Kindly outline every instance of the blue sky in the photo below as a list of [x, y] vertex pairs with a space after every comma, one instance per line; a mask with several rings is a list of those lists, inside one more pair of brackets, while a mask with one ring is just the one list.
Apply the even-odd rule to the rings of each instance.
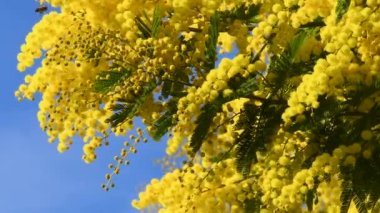
[[[4, 1], [1, 5], [0, 21], [1, 25], [0, 40], [0, 53], [2, 73], [0, 80], [0, 172], [0, 212], [9, 213], [29, 212], [44, 213], [65, 213], [90, 212], [94, 213], [109, 212], [138, 212], [130, 206], [131, 200], [137, 197], [138, 193], [151, 178], [162, 176], [160, 168], [153, 161], [164, 156], [165, 143], [151, 142], [147, 144], [139, 144], [139, 152], [131, 161], [131, 166], [123, 168], [120, 174], [115, 178], [116, 188], [106, 193], [99, 187], [104, 180], [104, 173], [109, 172], [106, 165], [112, 162], [113, 155], [118, 154], [122, 145], [122, 138], [115, 138], [111, 140], [111, 146], [107, 148], [100, 148], [97, 161], [90, 165], [85, 164], [81, 159], [81, 151], [82, 141], [77, 140], [72, 149], [64, 154], [59, 154], [56, 150], [56, 144], [49, 144], [46, 136], [39, 127], [36, 114], [39, 100], [32, 102], [28, 101], [18, 102], [13, 94], [23, 80], [25, 73], [19, 73], [16, 69], [16, 56], [25, 37], [32, 27], [42, 17], [33, 11], [38, 5], [34, 0], [16, 0], [12, 1]], [[35, 72], [31, 68], [28, 73]]]

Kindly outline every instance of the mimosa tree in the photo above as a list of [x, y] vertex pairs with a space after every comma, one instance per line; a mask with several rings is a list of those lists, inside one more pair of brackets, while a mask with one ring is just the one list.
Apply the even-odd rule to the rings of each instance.
[[[18, 70], [23, 71], [33, 66], [36, 59], [41, 59], [41, 63], [32, 75], [26, 75], [25, 81], [16, 92], [17, 98], [34, 100], [34, 94], [41, 93], [38, 116], [41, 127], [47, 134], [51, 143], [56, 142], [59, 153], [67, 151], [73, 142], [73, 136], [80, 136], [85, 142], [83, 149], [83, 161], [92, 163], [101, 152], [99, 148], [110, 143], [109, 136], [114, 135], [126, 138], [125, 146], [115, 158], [116, 163], [111, 165], [112, 173], [106, 175], [105, 191], [113, 185], [112, 176], [118, 174], [123, 164], [128, 164], [128, 154], [137, 152], [135, 144], [152, 140], [160, 141], [164, 135], [169, 135], [166, 152], [168, 156], [186, 158], [184, 164], [167, 172], [163, 177], [153, 180], [132, 204], [139, 210], [153, 206], [161, 212], [275, 212], [299, 212], [303, 211], [324, 212], [378, 212], [380, 193], [380, 28], [379, 0], [198, 0], [110, 0], [106, 1], [76, 0], [40, 0], [41, 5], [50, 5], [58, 9], [46, 13], [27, 36], [18, 58]], [[135, 118], [141, 118], [145, 126], [139, 129], [134, 124]], [[138, 134], [130, 133], [134, 128]]]

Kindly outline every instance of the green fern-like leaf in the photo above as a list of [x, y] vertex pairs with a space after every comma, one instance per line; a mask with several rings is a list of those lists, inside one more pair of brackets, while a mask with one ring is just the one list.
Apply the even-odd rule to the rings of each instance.
[[173, 84], [173, 82], [171, 81], [166, 80], [166, 81], [164, 80], [162, 84], [161, 94], [164, 98], [168, 98], [171, 93]]
[[172, 85], [171, 92], [170, 94], [173, 96], [179, 97], [179, 96], [183, 95], [184, 89], [186, 87], [184, 86], [189, 84], [189, 78], [187, 74], [182, 71], [176, 71], [174, 74], [174, 81]]
[[[364, 99], [379, 91], [380, 89], [380, 81], [378, 80], [374, 80], [373, 84], [367, 85], [362, 82], [357, 83], [356, 85], [352, 86], [352, 84], [347, 86], [348, 89], [346, 90], [345, 92], [345, 96], [347, 100], [347, 104], [356, 106], [360, 104], [363, 100]], [[348, 88], [352, 88], [353, 89], [350, 89]]]
[[106, 120], [112, 125], [110, 126], [115, 127], [121, 123], [125, 121], [134, 117], [144, 103], [148, 95], [151, 95], [151, 93], [156, 86], [156, 84], [152, 82], [147, 84], [143, 87], [141, 95], [132, 103], [120, 103], [116, 105], [115, 111], [113, 115], [109, 118]]
[[340, 198], [341, 204], [340, 212], [343, 213], [347, 213], [352, 199], [353, 197], [353, 193], [352, 176], [352, 172], [350, 168], [341, 168], [341, 177], [343, 180], [341, 186], [342, 190]]
[[241, 135], [241, 136], [237, 141], [238, 144], [237, 149], [237, 155], [236, 153], [237, 159], [237, 171], [243, 174], [244, 177], [248, 176], [250, 172], [252, 163], [257, 160], [256, 151], [258, 151], [254, 148], [257, 148], [252, 144], [256, 142], [254, 138], [249, 139], [250, 132], [247, 132], [250, 130], [245, 130]]
[[167, 111], [167, 112], [163, 114], [160, 118], [155, 121], [153, 125], [154, 129], [150, 132], [151, 137], [155, 140], [158, 141], [165, 135], [172, 124], [173, 122], [173, 114], [176, 112], [172, 111]]
[[206, 47], [205, 54], [206, 56], [205, 65], [208, 70], [210, 70], [214, 68], [216, 59], [217, 59], [217, 53], [216, 49], [217, 45], [217, 41], [219, 33], [219, 16], [218, 12], [214, 12], [216, 13], [211, 17], [210, 21], [209, 32], [209, 36], [206, 42]]
[[313, 206], [315, 195], [315, 194], [314, 190], [309, 190], [306, 195], [306, 203], [308, 210], [308, 211], [312, 211], [313, 210]]
[[366, 213], [368, 212], [366, 208], [365, 201], [364, 202], [365, 198], [365, 194], [361, 193], [358, 193], [356, 190], [353, 195], [353, 200], [355, 204], [356, 208], [357, 209], [359, 213]]
[[216, 163], [220, 162], [227, 159], [231, 157], [231, 153], [227, 151], [228, 152], [222, 152], [215, 156], [210, 159], [211, 162]]
[[150, 38], [152, 35], [152, 31], [151, 29], [140, 17], [136, 16], [135, 18], [135, 22], [139, 30], [140, 34], [141, 37], [145, 39]]
[[137, 111], [137, 105], [133, 104], [127, 104], [121, 105], [120, 103], [119, 105], [117, 108], [117, 109], [111, 117], [106, 120], [106, 122], [110, 123], [112, 127], [116, 127], [119, 124], [123, 122], [129, 118], [132, 118], [133, 116]]
[[177, 112], [177, 106], [179, 98], [171, 98], [169, 102], [167, 104], [168, 106], [167, 111], [162, 114], [153, 124], [153, 130], [149, 132], [149, 133], [154, 140], [158, 141], [169, 131], [170, 127], [174, 125], [175, 121], [172, 116]]
[[245, 176], [249, 175], [252, 162], [257, 160], [256, 152], [261, 145], [262, 133], [263, 117], [262, 119], [261, 109], [256, 108], [253, 104], [246, 104], [244, 108], [244, 113], [240, 115], [241, 120], [239, 119], [237, 127], [243, 127], [243, 131], [236, 140], [235, 143], [237, 144], [236, 153], [237, 170]]
[[306, 28], [302, 29], [297, 33], [295, 37], [289, 44], [288, 52], [289, 56], [287, 57], [291, 58], [292, 63], [294, 59], [300, 49], [304, 44], [307, 39], [316, 36], [319, 29], [318, 27], [313, 27], [315, 28]]
[[212, 123], [213, 119], [221, 108], [222, 104], [225, 102], [221, 96], [219, 96], [216, 100], [211, 103], [206, 104], [202, 109], [202, 113], [199, 116], [196, 121], [196, 127], [191, 138], [190, 145], [194, 154], [195, 153], [200, 149], [204, 139], [207, 135], [210, 127]]
[[379, 196], [378, 192], [372, 193], [374, 192], [370, 193], [367, 204], [369, 209], [371, 209], [372, 212], [377, 212], [375, 211], [374, 210], [374, 209], [376, 205], [376, 204], [380, 199], [380, 194]]
[[[249, 175], [251, 166], [256, 160], [256, 152], [265, 149], [265, 145], [268, 141], [267, 136], [272, 134], [274, 130], [281, 122], [280, 118], [284, 108], [284, 103], [278, 100], [276, 107], [270, 106], [270, 100], [266, 100], [264, 105], [260, 108], [256, 110], [258, 114], [253, 113], [252, 109], [255, 109], [255, 105], [251, 105], [244, 108], [246, 115], [240, 115], [241, 120], [235, 127], [243, 129], [243, 131], [236, 140], [237, 146], [236, 150], [237, 156], [237, 170], [245, 176]], [[282, 87], [287, 87], [284, 80], [288, 78], [290, 68], [297, 53], [307, 39], [315, 35], [319, 28], [306, 28], [299, 31], [293, 40], [289, 44], [288, 48], [279, 56], [273, 56], [269, 71], [277, 74], [277, 80], [273, 85], [272, 91], [275, 95]], [[246, 81], [237, 89], [235, 91], [236, 96], [251, 95], [253, 90], [257, 89], [256, 80], [254, 77]]]
[[256, 76], [252, 75], [251, 75], [241, 84], [234, 94], [234, 95], [236, 98], [245, 97], [249, 97], [252, 93], [254, 91], [258, 88]]
[[238, 130], [241, 129], [244, 131], [235, 139], [236, 149], [236, 156], [237, 170], [242, 173], [245, 177], [249, 175], [252, 163], [256, 162], [257, 160], [256, 152], [265, 150], [267, 144], [271, 140], [270, 136], [276, 131], [281, 122], [281, 115], [284, 109], [284, 106], [276, 104], [271, 104], [271, 100], [266, 100], [259, 108], [253, 104], [249, 102], [245, 104], [243, 112], [240, 116], [235, 128]]
[[185, 93], [184, 87], [185, 89], [185, 85], [189, 85], [189, 78], [187, 74], [183, 72], [178, 70], [172, 75], [173, 79], [167, 79], [163, 80], [161, 92], [161, 94], [164, 98], [168, 98], [169, 96], [180, 97], [184, 96], [186, 92]]
[[162, 19], [161, 15], [161, 11], [159, 6], [156, 6], [154, 10], [153, 16], [152, 27], [152, 36], [153, 38], [157, 38], [162, 21], [161, 19]]
[[97, 79], [94, 84], [94, 88], [96, 92], [102, 93], [106, 93], [112, 91], [112, 89], [116, 86], [120, 84], [130, 75], [131, 71], [130, 69], [123, 69], [119, 71], [115, 69], [110, 69], [112, 70], [102, 72], [97, 75]]
[[[375, 204], [379, 199], [380, 195], [380, 187], [378, 183], [380, 176], [380, 170], [379, 163], [380, 159], [379, 157], [375, 157], [370, 160], [360, 157], [356, 161], [355, 167], [353, 173], [353, 191], [354, 195], [353, 199], [355, 203], [357, 209], [360, 213], [365, 212], [374, 208]], [[373, 156], [378, 156], [379, 151], [376, 147], [373, 151]], [[375, 114], [370, 113], [372, 118]], [[355, 134], [358, 134], [362, 131], [358, 130], [359, 132]]]
[[151, 21], [147, 14], [144, 11], [144, 17], [146, 21], [144, 21], [141, 17], [137, 16], [135, 18], [135, 22], [139, 30], [140, 36], [145, 39], [152, 37], [153, 38], [157, 38], [162, 22], [161, 11], [159, 6], [156, 6], [153, 13], [153, 20]]
[[338, 0], [336, 8], [336, 22], [338, 22], [342, 19], [343, 15], [347, 12], [351, 2], [351, 0]]
[[245, 200], [244, 203], [244, 212], [247, 213], [260, 213], [261, 207], [261, 202], [260, 198], [253, 198], [251, 199]]
[[196, 122], [197, 125], [192, 136], [190, 145], [192, 148], [194, 153], [198, 151], [202, 144], [203, 140], [206, 136], [212, 123], [212, 120], [216, 113], [220, 111], [223, 104], [234, 99], [244, 97], [249, 97], [252, 93], [257, 87], [256, 80], [254, 74], [246, 79], [239, 79], [237, 83], [235, 78], [231, 79], [229, 83], [228, 83], [235, 91], [231, 97], [225, 98], [220, 96], [215, 100], [211, 103], [206, 104], [202, 109], [202, 112], [198, 118]]

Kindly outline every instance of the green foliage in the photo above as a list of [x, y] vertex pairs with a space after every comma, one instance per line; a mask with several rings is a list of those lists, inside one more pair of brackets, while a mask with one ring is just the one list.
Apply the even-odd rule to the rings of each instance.
[[[372, 185], [374, 176], [372, 175], [368, 175], [368, 172], [371, 172], [367, 166], [363, 164], [359, 163], [361, 165], [357, 165], [354, 167], [341, 166], [341, 173], [342, 183], [341, 185], [342, 191], [340, 199], [341, 199], [341, 206], [340, 213], [347, 213], [350, 205], [351, 201], [354, 201], [356, 208], [359, 213], [368, 213], [366, 202], [366, 198], [368, 193], [372, 194], [373, 189], [368, 188], [368, 186], [372, 187], [379, 188], [378, 186]], [[368, 209], [372, 209], [374, 205], [373, 201], [368, 207]], [[378, 194], [378, 190], [376, 200], [379, 199]], [[378, 179], [378, 174], [376, 175]]]
[[140, 34], [141, 37], [145, 39], [150, 38], [152, 35], [152, 30], [147, 25], [140, 17], [136, 16], [135, 18], [135, 22], [139, 30]]
[[[236, 144], [237, 170], [245, 176], [249, 176], [251, 164], [257, 161], [255, 152], [264, 150], [266, 145], [271, 139], [267, 137], [272, 134], [281, 122], [281, 115], [286, 105], [285, 101], [269, 99], [262, 99], [264, 105], [257, 107], [252, 104], [247, 104], [239, 118], [239, 120], [236, 126], [237, 129], [242, 129], [243, 131], [236, 140]], [[292, 75], [300, 75], [300, 73], [292, 73], [288, 70], [298, 70], [290, 68], [306, 65], [303, 63], [294, 63], [294, 59], [299, 50], [308, 38], [315, 36], [319, 28], [306, 28], [299, 31], [294, 38], [289, 44], [287, 49], [279, 56], [272, 56], [272, 60], [269, 68], [269, 72], [277, 74], [277, 78], [274, 84], [270, 85], [273, 93], [276, 93], [289, 87], [284, 79], [288, 79]], [[236, 78], [232, 79], [231, 88], [237, 87], [233, 85], [239, 85], [239, 88], [235, 90], [235, 98], [240, 97], [249, 97], [253, 99], [258, 97], [252, 97], [252, 91], [258, 88], [257, 79], [252, 76], [242, 83], [235, 83]]]
[[[380, 116], [379, 110], [380, 106], [375, 106], [367, 113], [359, 112], [357, 108], [353, 108], [352, 106], [357, 106], [366, 98], [378, 91], [379, 84], [375, 82], [370, 86], [366, 86], [361, 83], [358, 84], [353, 91], [348, 90], [344, 93], [345, 101], [340, 101], [332, 97], [322, 96], [318, 98], [319, 108], [304, 112], [305, 119], [303, 121], [295, 122], [287, 129], [290, 131], [294, 131], [299, 130], [308, 131], [315, 135], [320, 136], [313, 141], [320, 146], [320, 151], [314, 155], [320, 154], [323, 152], [332, 153], [340, 144], [349, 145], [361, 140], [360, 135], [363, 130], [372, 128], [377, 125], [380, 121], [377, 116]], [[309, 162], [314, 161], [312, 156]], [[307, 168], [308, 163], [304, 164]], [[336, 141], [342, 141], [339, 143]]]
[[364, 201], [365, 197], [364, 193], [360, 193], [360, 196], [359, 193], [355, 193], [357, 194], [354, 194], [353, 199], [354, 202], [357, 210], [358, 210], [359, 213], [367, 213], [367, 211]]
[[164, 98], [168, 98], [169, 96], [172, 92], [172, 90], [173, 82], [171, 81], [165, 80], [167, 81], [163, 81], [162, 85], [161, 94]]
[[261, 6], [260, 4], [253, 4], [245, 5], [247, 4], [242, 4], [237, 7], [235, 7], [232, 11], [228, 11], [226, 15], [227, 16], [233, 20], [244, 20], [242, 21], [250, 20], [255, 17], [258, 13]]
[[343, 178], [342, 185], [342, 190], [340, 199], [341, 201], [341, 205], [340, 212], [343, 213], [347, 213], [353, 196], [352, 187], [352, 173], [350, 170], [350, 168], [342, 168], [341, 174], [342, 180]]
[[338, 22], [342, 19], [343, 15], [347, 12], [351, 2], [351, 0], [338, 0], [336, 8], [336, 22]]
[[318, 197], [316, 196], [316, 192], [317, 193], [315, 189], [311, 189], [313, 190], [308, 190], [307, 194], [306, 195], [306, 204], [309, 212], [310, 210], [310, 213], [313, 209], [313, 205], [318, 203]]
[[236, 154], [237, 170], [247, 177], [250, 173], [252, 163], [256, 162], [257, 160], [256, 152], [265, 150], [267, 144], [270, 142], [271, 138], [270, 137], [278, 127], [281, 122], [281, 118], [280, 116], [282, 113], [284, 108], [270, 103], [270, 100], [266, 100], [260, 107], [254, 106], [256, 105], [250, 103], [246, 103], [237, 123], [235, 128], [238, 130], [243, 130], [243, 132], [237, 137], [235, 141], [236, 147]]
[[366, 98], [367, 98], [377, 92], [380, 91], [380, 81], [378, 80], [374, 80], [372, 84], [368, 85], [364, 84], [363, 82], [359, 82], [355, 85], [351, 85], [351, 87], [346, 87], [348, 88], [345, 93], [345, 96], [347, 100], [347, 104], [349, 105], [353, 105], [357, 106]]
[[211, 158], [210, 161], [214, 163], [220, 162], [231, 157], [231, 150], [228, 151], [219, 153], [219, 154]]
[[353, 199], [356, 206], [360, 213], [365, 212], [374, 208], [376, 202], [380, 197], [380, 187], [378, 183], [380, 176], [380, 170], [379, 165], [380, 161], [379, 154], [379, 150], [374, 150], [373, 157], [372, 161], [365, 159], [362, 157], [358, 158], [355, 166], [352, 170], [352, 181]]
[[261, 207], [261, 201], [259, 197], [255, 197], [255, 198], [245, 200], [244, 203], [244, 212], [247, 213], [260, 213]]
[[[143, 88], [140, 96], [136, 98], [133, 102], [122, 100], [114, 107], [114, 113], [107, 121], [111, 123], [112, 127], [114, 127], [128, 119], [130, 119], [134, 117], [143, 103], [145, 102], [147, 96], [150, 95], [153, 90], [156, 86], [156, 83], [147, 83]], [[112, 91], [113, 88], [121, 83], [130, 76], [131, 70], [123, 68], [120, 73], [117, 68], [112, 70], [105, 72], [100, 73], [98, 77], [94, 87], [96, 92], [105, 93]], [[152, 37], [153, 38], [157, 38], [162, 21], [161, 12], [159, 6], [156, 6], [154, 10], [152, 22], [149, 18], [145, 13], [145, 22], [141, 17], [135, 16], [135, 22], [139, 30], [140, 36], [145, 39]], [[157, 125], [159, 132], [154, 132], [154, 138], [160, 138], [163, 130], [166, 126], [171, 124], [171, 120], [165, 117], [158, 121]], [[169, 85], [172, 91], [173, 84]], [[164, 86], [165, 89], [165, 83]]]
[[162, 114], [162, 116], [155, 121], [154, 120], [153, 127], [154, 127], [152, 131], [149, 132], [149, 133], [154, 140], [159, 141], [168, 131], [171, 126], [173, 126], [174, 122], [173, 115], [177, 112], [177, 108], [178, 98], [172, 98], [169, 102], [168, 104], [169, 108], [166, 112]]
[[173, 76], [174, 79], [166, 79], [162, 81], [161, 92], [161, 96], [164, 98], [170, 98], [168, 105], [169, 109], [160, 116], [160, 118], [155, 121], [153, 125], [153, 130], [149, 132], [153, 139], [158, 141], [163, 135], [165, 135], [174, 122], [172, 117], [177, 111], [177, 106], [179, 98], [184, 96], [186, 94], [185, 90], [185, 85], [189, 84], [188, 81], [188, 75], [180, 71], [176, 71]]
[[146, 99], [151, 93], [156, 86], [156, 84], [152, 82], [153, 83], [147, 83], [142, 89], [141, 95], [137, 97], [135, 101], [131, 103], [123, 102], [123, 100], [121, 100], [121, 102], [115, 106], [114, 111], [115, 111], [113, 115], [108, 119], [107, 118], [107, 122], [111, 123], [111, 126], [114, 127], [125, 121], [134, 117], [144, 103]]
[[219, 13], [215, 12], [213, 16], [210, 18], [209, 35], [208, 33], [209, 36], [206, 42], [205, 58], [205, 62], [206, 72], [214, 68], [216, 59], [217, 59], [217, 53], [216, 49], [217, 45], [217, 41], [219, 33]]
[[179, 70], [178, 70], [172, 75], [173, 79], [169, 79], [167, 78], [163, 80], [161, 94], [164, 98], [168, 98], [170, 96], [177, 97], [181, 97], [185, 95], [185, 90], [184, 92], [185, 85], [190, 85], [189, 82], [189, 78], [187, 74]]
[[310, 28], [302, 28], [291, 41], [290, 40], [289, 46], [285, 54], [287, 54], [287, 57], [291, 59], [291, 62], [294, 62], [294, 59], [298, 52], [300, 48], [304, 45], [307, 40], [308, 39], [316, 36], [319, 30], [319, 28], [317, 27], [312, 27]]
[[[159, 30], [161, 26], [162, 21], [161, 12], [159, 6], [156, 6], [154, 10], [153, 16], [153, 20], [151, 22], [149, 18], [145, 13], [145, 17], [146, 21], [144, 21], [141, 17], [137, 16], [135, 18], [135, 22], [139, 30], [140, 34], [141, 37], [145, 39], [150, 38], [150, 37], [155, 38], [158, 36]], [[149, 26], [150, 24], [151, 26], [151, 27]]]
[[236, 151], [237, 165], [237, 170], [245, 176], [249, 175], [252, 163], [257, 160], [256, 152], [263, 149], [265, 144], [263, 144], [263, 136], [261, 130], [264, 124], [261, 109], [257, 109], [253, 104], [246, 104], [244, 108], [244, 113], [241, 114], [238, 122], [236, 128], [244, 130], [238, 137], [235, 142], [237, 145]]
[[[236, 88], [235, 92], [232, 94], [233, 98], [248, 97], [249, 97], [253, 94], [251, 93], [257, 89], [257, 80], [255, 75], [251, 75], [246, 79], [243, 80], [241, 84], [238, 88]], [[230, 82], [232, 82], [231, 81], [229, 82], [232, 87], [230, 88], [234, 88], [233, 87]], [[236, 78], [240, 79], [240, 75]], [[232, 81], [236, 79], [235, 77]]]
[[358, 211], [364, 213], [375, 208], [376, 203], [380, 197], [380, 188], [378, 181], [380, 178], [380, 160], [378, 148], [376, 148], [374, 144], [361, 140], [360, 135], [363, 130], [370, 129], [374, 130], [380, 121], [379, 106], [375, 105], [368, 113], [359, 112], [357, 108], [351, 106], [358, 106], [365, 99], [378, 92], [379, 87], [379, 83], [375, 81], [370, 86], [360, 83], [356, 85], [351, 85], [352, 89], [347, 89], [344, 93], [344, 101], [322, 95], [318, 100], [320, 104], [318, 108], [303, 114], [307, 117], [303, 122], [295, 122], [287, 131], [301, 130], [311, 132], [312, 135], [317, 135], [317, 138], [312, 138], [313, 144], [317, 144], [319, 149], [305, 160], [303, 166], [308, 168], [315, 159], [315, 157], [323, 153], [332, 153], [334, 149], [341, 145], [350, 145], [357, 142], [364, 143], [361, 145], [373, 151], [371, 160], [367, 160], [362, 156], [356, 156], [356, 164], [353, 166], [341, 166], [340, 170], [342, 182], [341, 205], [341, 212], [343, 213], [348, 211], [351, 201], [353, 201]]
[[191, 149], [192, 147], [192, 152], [195, 153], [200, 149], [204, 139], [207, 135], [210, 127], [214, 118], [219, 110], [220, 110], [222, 105], [225, 101], [222, 96], [219, 96], [218, 98], [211, 103], [207, 103], [203, 108], [202, 106], [202, 112], [197, 119], [195, 123], [197, 125], [195, 129], [191, 138], [190, 145]]
[[243, 97], [250, 97], [253, 91], [257, 88], [256, 79], [255, 75], [251, 75], [246, 79], [242, 79], [240, 75], [231, 79], [228, 83], [234, 91], [233, 95], [229, 97], [224, 97], [220, 94], [212, 103], [208, 103], [201, 109], [201, 113], [196, 122], [197, 125], [191, 138], [190, 146], [191, 146], [194, 153], [198, 151], [202, 144], [203, 140], [206, 136], [209, 130], [211, 124], [214, 117], [221, 109], [223, 104], [235, 99]]
[[254, 5], [256, 4], [245, 5], [247, 4], [240, 4], [240, 5], [234, 8], [233, 10], [229, 11], [224, 11], [220, 13], [221, 17], [221, 28], [220, 26], [221, 31], [228, 31], [229, 26], [236, 20], [242, 21], [243, 22], [244, 22], [251, 30], [258, 21], [257, 16], [259, 14], [259, 10], [261, 6], [260, 4]]
[[172, 125], [173, 121], [172, 117], [174, 113], [173, 111], [167, 111], [157, 120], [155, 121], [153, 125], [154, 129], [150, 132], [149, 132], [151, 136], [154, 140], [159, 141], [163, 135], [164, 136], [167, 132], [168, 130]]
[[116, 127], [119, 124], [123, 122], [129, 118], [132, 118], [133, 116], [137, 111], [138, 110], [137, 105], [133, 104], [125, 103], [127, 104], [117, 104], [114, 108], [114, 114], [109, 118], [105, 121], [110, 122], [112, 127]]
[[115, 68], [110, 69], [110, 70], [99, 73], [96, 78], [97, 80], [95, 81], [94, 88], [96, 92], [102, 93], [104, 94], [109, 92], [113, 90], [116, 86], [121, 84], [131, 73], [131, 70], [127, 68], [121, 68], [123, 69]]
[[162, 23], [161, 11], [159, 6], [156, 6], [154, 10], [153, 16], [152, 27], [152, 36], [153, 38], [157, 38], [159, 31], [160, 28]]

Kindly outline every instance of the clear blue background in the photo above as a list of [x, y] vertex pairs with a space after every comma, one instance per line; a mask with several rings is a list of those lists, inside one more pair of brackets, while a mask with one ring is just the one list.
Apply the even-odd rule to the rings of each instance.
[[[87, 165], [81, 160], [82, 150], [81, 151], [82, 141], [77, 140], [72, 149], [64, 154], [59, 154], [56, 150], [56, 144], [47, 144], [47, 137], [39, 127], [36, 114], [39, 100], [32, 102], [28, 101], [18, 102], [14, 96], [14, 92], [23, 81], [25, 73], [19, 73], [16, 69], [17, 62], [16, 57], [27, 33], [31, 31], [32, 27], [42, 16], [33, 11], [39, 4], [33, 0], [16, 0], [12, 1], [3, 1], [0, 5], [0, 58], [1, 62], [0, 93], [0, 207], [0, 213], [84, 213], [89, 212], [93, 213], [112, 212], [138, 212], [130, 206], [131, 200], [137, 197], [138, 193], [151, 178], [162, 176], [160, 167], [152, 161], [164, 156], [164, 142], [158, 143], [140, 144], [138, 154], [132, 159], [130, 167], [124, 167], [119, 175], [115, 179], [117, 188], [105, 193], [100, 186], [104, 179], [104, 174], [108, 172], [107, 164], [113, 162], [113, 156], [119, 153], [123, 139], [112, 139], [110, 148], [100, 148], [98, 158], [92, 165]], [[35, 69], [30, 69], [26, 73], [33, 73]]]

